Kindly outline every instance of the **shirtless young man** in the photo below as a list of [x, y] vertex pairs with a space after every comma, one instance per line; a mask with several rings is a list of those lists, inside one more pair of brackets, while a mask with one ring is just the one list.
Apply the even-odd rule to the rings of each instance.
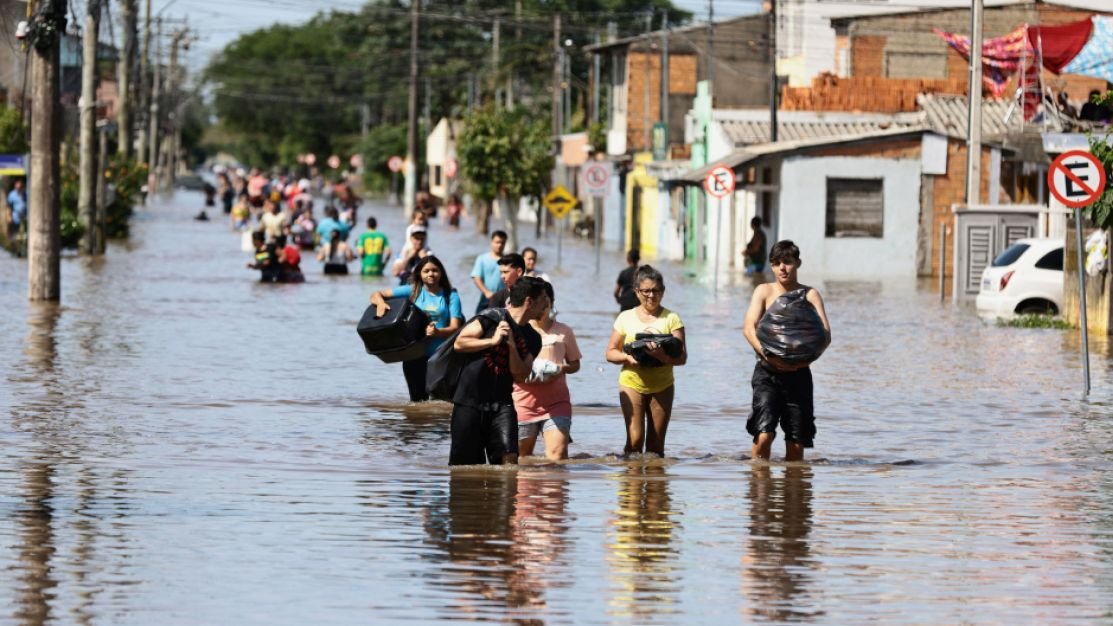
[[799, 249], [792, 241], [784, 240], [775, 244], [770, 253], [770, 264], [776, 282], [760, 284], [755, 290], [745, 317], [743, 330], [746, 338], [757, 354], [758, 360], [752, 377], [753, 397], [753, 411], [747, 423], [747, 431], [753, 436], [752, 459], [769, 460], [778, 422], [785, 434], [786, 446], [786, 461], [803, 461], [805, 448], [812, 447], [816, 430], [813, 408], [813, 387], [809, 364], [793, 364], [774, 356], [766, 356], [757, 335], [757, 325], [768, 308], [782, 295], [798, 289], [807, 289], [806, 300], [814, 306], [826, 331], [826, 347], [831, 341], [830, 327], [821, 296], [816, 289], [800, 284], [796, 277], [801, 263]]

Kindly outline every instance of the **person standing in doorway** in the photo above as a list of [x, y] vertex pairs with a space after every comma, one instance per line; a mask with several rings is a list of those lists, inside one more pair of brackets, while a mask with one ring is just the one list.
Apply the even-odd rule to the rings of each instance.
[[756, 274], [763, 273], [765, 269], [767, 240], [764, 232], [762, 228], [763, 223], [760, 216], [756, 216], [752, 218], [750, 223], [753, 233], [752, 237], [748, 243], [743, 253], [745, 260], [745, 270], [746, 274]]
[[477, 256], [471, 275], [476, 286], [481, 294], [476, 310], [478, 312], [489, 308], [489, 300], [496, 291], [506, 287], [501, 277], [498, 262], [502, 256], [508, 236], [504, 231], [496, 230], [492, 235], [490, 241], [490, 252]]

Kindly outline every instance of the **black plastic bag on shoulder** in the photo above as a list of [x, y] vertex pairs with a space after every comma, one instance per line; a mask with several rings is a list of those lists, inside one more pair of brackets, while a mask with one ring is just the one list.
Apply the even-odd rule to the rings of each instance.
[[817, 360], [826, 347], [826, 333], [822, 320], [814, 306], [806, 300], [807, 288], [801, 288], [786, 293], [778, 297], [765, 313], [757, 325], [756, 334], [766, 356], [777, 357], [794, 364], [805, 364]]

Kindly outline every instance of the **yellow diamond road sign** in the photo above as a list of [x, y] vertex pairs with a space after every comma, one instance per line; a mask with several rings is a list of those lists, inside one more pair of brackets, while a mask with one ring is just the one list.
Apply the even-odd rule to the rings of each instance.
[[549, 210], [552, 215], [558, 219], [563, 218], [577, 203], [576, 198], [563, 186], [557, 184], [545, 197], [543, 202], [545, 207]]

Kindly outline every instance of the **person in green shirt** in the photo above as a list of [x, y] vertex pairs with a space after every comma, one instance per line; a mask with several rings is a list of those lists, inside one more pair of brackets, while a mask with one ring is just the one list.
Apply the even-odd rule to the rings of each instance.
[[361, 276], [382, 276], [385, 265], [391, 255], [391, 251], [387, 237], [376, 230], [378, 221], [373, 217], [369, 217], [366, 221], [367, 229], [358, 239], [356, 248], [362, 259]]

